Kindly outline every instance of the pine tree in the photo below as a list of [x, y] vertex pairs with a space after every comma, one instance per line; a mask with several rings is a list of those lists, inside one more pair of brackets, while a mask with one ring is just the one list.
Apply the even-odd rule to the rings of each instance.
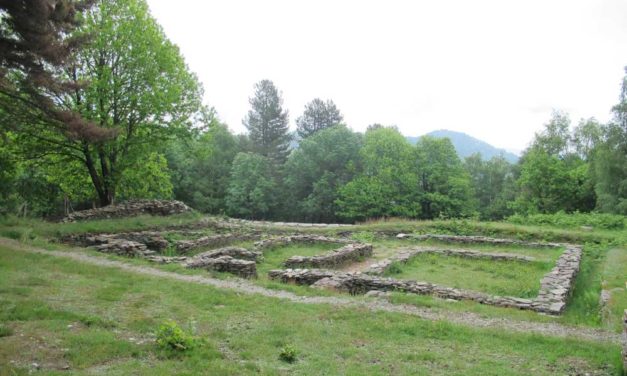
[[74, 52], [88, 39], [89, 35], [75, 36], [70, 33], [79, 25], [77, 13], [90, 8], [94, 1], [48, 0], [0, 0], [0, 108], [11, 121], [3, 124], [11, 127], [11, 131], [30, 132], [29, 124], [44, 123], [51, 128], [56, 128], [78, 140], [102, 140], [110, 137], [112, 133], [85, 119], [78, 113], [58, 106], [58, 98], [65, 93], [77, 90], [84, 85], [80, 83], [73, 83], [60, 79], [58, 73], [67, 67]]
[[252, 107], [243, 121], [244, 126], [248, 129], [250, 139], [256, 152], [277, 162], [282, 163], [286, 160], [288, 154], [291, 137], [288, 132], [288, 112], [282, 108], [283, 101], [279, 92], [271, 80], [263, 80], [255, 84], [255, 92], [253, 97], [249, 98], [249, 102]]
[[297, 119], [297, 132], [301, 138], [305, 138], [318, 131], [342, 123], [343, 117], [333, 101], [329, 100], [325, 102], [317, 97], [305, 106], [305, 110], [302, 116]]

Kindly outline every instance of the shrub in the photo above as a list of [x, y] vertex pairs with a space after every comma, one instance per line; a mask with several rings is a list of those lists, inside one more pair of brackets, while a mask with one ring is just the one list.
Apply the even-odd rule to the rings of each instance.
[[590, 226], [594, 228], [613, 230], [625, 229], [625, 216], [619, 215], [599, 213], [575, 213], [567, 214], [562, 212], [551, 214], [534, 214], [526, 216], [517, 214], [509, 217], [507, 221], [511, 223], [529, 225], [544, 225], [574, 228], [584, 226]]
[[295, 348], [293, 346], [289, 345], [284, 345], [286, 346], [282, 347], [279, 355], [280, 360], [290, 363], [292, 363], [296, 361], [297, 356], [297, 352]]
[[192, 334], [185, 331], [175, 322], [171, 320], [168, 320], [160, 325], [156, 334], [156, 342], [162, 349], [179, 352], [184, 352], [193, 348], [196, 344], [196, 340]]

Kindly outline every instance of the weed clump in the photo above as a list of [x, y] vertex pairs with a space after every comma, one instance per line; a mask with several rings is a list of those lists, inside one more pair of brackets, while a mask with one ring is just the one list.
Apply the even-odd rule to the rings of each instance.
[[295, 362], [297, 359], [297, 353], [296, 349], [292, 346], [288, 344], [281, 348], [280, 354], [279, 355], [279, 359], [286, 362], [291, 363]]
[[156, 341], [160, 348], [170, 351], [181, 353], [193, 349], [197, 343], [196, 338], [190, 333], [183, 330], [176, 322], [169, 320], [161, 324], [158, 329], [156, 335]]

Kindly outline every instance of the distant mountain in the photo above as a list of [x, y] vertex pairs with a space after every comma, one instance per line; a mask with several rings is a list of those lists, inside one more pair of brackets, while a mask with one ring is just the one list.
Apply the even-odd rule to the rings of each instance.
[[[495, 156], [502, 155], [509, 163], [516, 163], [520, 157], [504, 149], [500, 149], [489, 144], [488, 143], [461, 132], [457, 132], [448, 130], [437, 130], [428, 133], [425, 135], [440, 138], [449, 138], [456, 150], [460, 158], [463, 159], [475, 153], [480, 153], [484, 160], [488, 160]], [[419, 140], [420, 137], [406, 137], [413, 145]]]

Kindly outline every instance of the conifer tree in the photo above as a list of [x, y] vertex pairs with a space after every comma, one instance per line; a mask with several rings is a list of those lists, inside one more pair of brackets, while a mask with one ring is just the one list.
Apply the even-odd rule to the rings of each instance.
[[249, 132], [249, 138], [252, 143], [254, 151], [279, 163], [283, 163], [286, 159], [289, 152], [291, 137], [288, 132], [288, 112], [282, 108], [283, 101], [279, 92], [271, 80], [263, 80], [255, 84], [255, 91], [254, 96], [249, 99], [251, 107], [243, 123]]

